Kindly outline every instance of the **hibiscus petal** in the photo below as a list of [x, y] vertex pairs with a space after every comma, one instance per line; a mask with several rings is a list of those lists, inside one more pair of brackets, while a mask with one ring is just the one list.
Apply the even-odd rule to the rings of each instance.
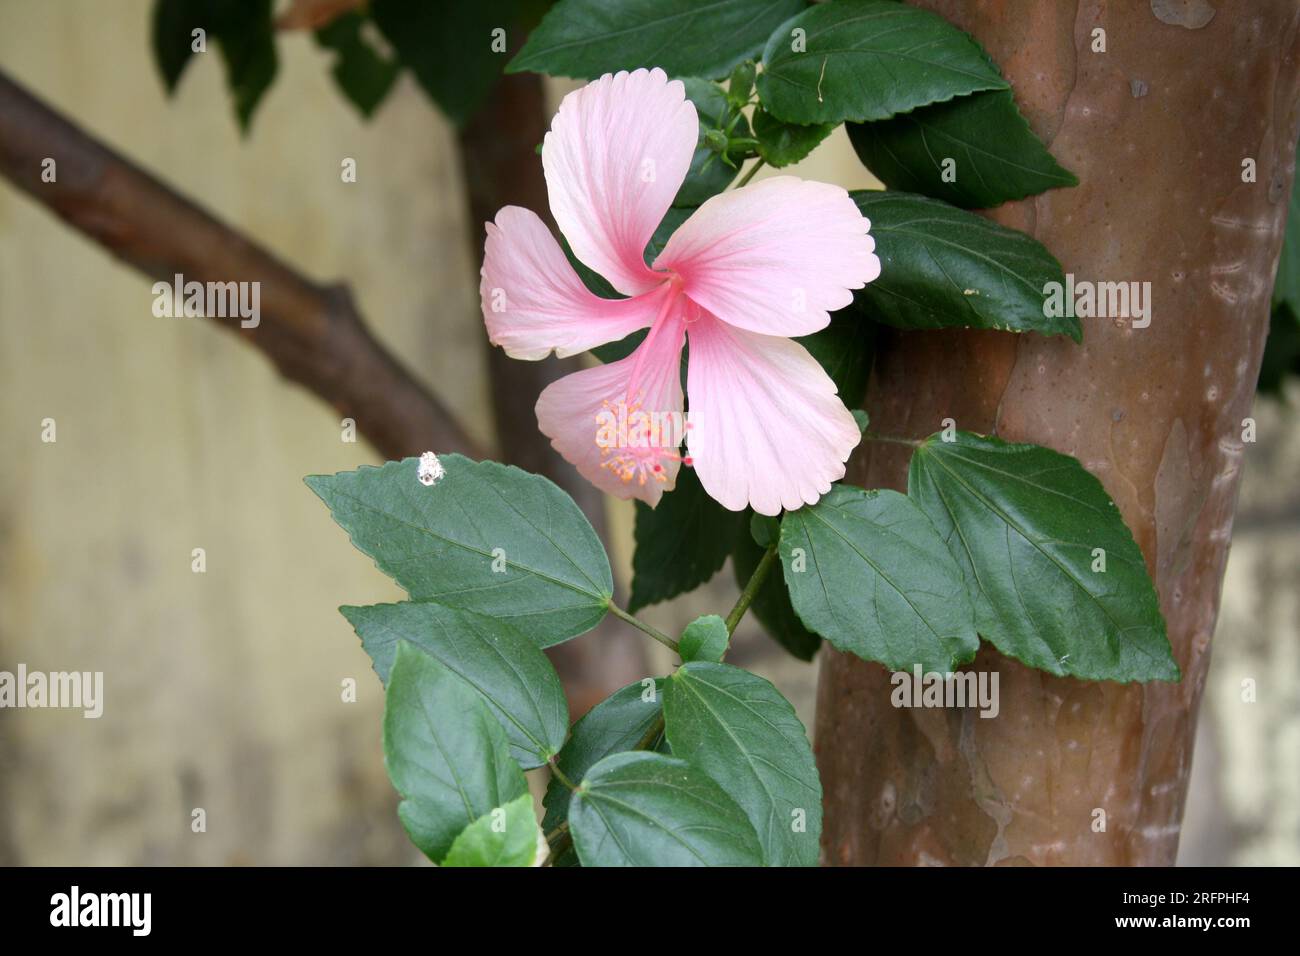
[[845, 472], [845, 461], [860, 439], [860, 429], [838, 396], [834, 383], [803, 346], [788, 339], [743, 331], [706, 314], [688, 327], [689, 343], [688, 391], [690, 406], [688, 445], [694, 467], [705, 490], [727, 508], [739, 511], [749, 504], [759, 514], [770, 515], [816, 502]]
[[620, 498], [639, 498], [654, 507], [664, 491], [672, 490], [680, 462], [678, 451], [685, 430], [679, 361], [684, 339], [684, 324], [679, 315], [670, 315], [657, 325], [645, 341], [626, 359], [573, 373], [551, 384], [542, 392], [535, 407], [540, 429], [552, 440], [552, 446], [588, 480], [602, 490]]
[[563, 358], [621, 338], [652, 323], [662, 296], [654, 293], [629, 299], [613, 300], [600, 298], [586, 289], [548, 228], [533, 211], [509, 205], [498, 212], [495, 223], [486, 224], [487, 235], [480, 287], [481, 305], [490, 340], [516, 359], [538, 360], [553, 351]]
[[828, 325], [830, 312], [844, 307], [852, 301], [851, 292], [879, 276], [880, 267], [868, 221], [842, 187], [790, 177], [776, 177], [711, 197], [673, 234], [654, 263], [655, 268], [676, 271], [685, 281], [684, 292], [703, 308], [729, 324], [755, 332], [785, 336], [807, 335]]
[[627, 296], [642, 293], [661, 280], [644, 264], [644, 250], [684, 180], [697, 142], [699, 128], [695, 106], [686, 99], [682, 82], [668, 81], [664, 71], [657, 69], [607, 75], [564, 97], [543, 144], [543, 162], [553, 216], [577, 258]]

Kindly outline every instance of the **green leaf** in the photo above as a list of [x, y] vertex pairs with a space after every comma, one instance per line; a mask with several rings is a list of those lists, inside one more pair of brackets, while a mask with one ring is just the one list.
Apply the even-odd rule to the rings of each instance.
[[447, 475], [429, 488], [417, 481], [417, 458], [332, 475], [309, 476], [305, 481], [330, 508], [334, 518], [349, 534], [354, 545], [367, 554], [417, 601], [432, 601], [510, 621], [543, 648], [588, 631], [605, 615], [613, 589], [612, 574], [604, 550], [592, 527], [569, 496], [545, 478], [490, 461], [477, 462], [452, 454], [441, 458]]
[[964, 208], [988, 208], [1058, 187], [1078, 185], [1075, 175], [1060, 166], [1021, 116], [1009, 90], [971, 96], [927, 108], [887, 121], [847, 126], [850, 140], [863, 164], [891, 189], [924, 194]]
[[236, 115], [245, 133], [250, 126], [253, 113], [273, 81], [278, 67], [273, 28], [272, 0], [253, 0], [243, 4], [223, 5], [219, 39], [220, 51], [226, 66], [227, 84], [235, 103]]
[[547, 14], [506, 70], [510, 72], [530, 71], [591, 80], [605, 73], [658, 66], [670, 75], [690, 75], [716, 79], [726, 76], [737, 64], [756, 55], [773, 30], [804, 7], [802, 0], [622, 0], [561, 0]]
[[849, 406], [860, 401], [865, 395], [874, 357], [876, 328], [861, 312], [851, 307], [831, 313], [829, 325], [820, 331], [797, 339], [821, 365], [835, 384], [842, 401]]
[[391, 89], [401, 69], [400, 62], [383, 57], [363, 38], [362, 27], [367, 20], [356, 11], [349, 11], [316, 31], [315, 36], [317, 44], [336, 53], [331, 73], [340, 89], [364, 117], [369, 118]]
[[[1137, 681], [1179, 679], [1155, 592], [1142, 555], [1119, 512], [1099, 481], [1072, 458], [1039, 446], [1008, 443], [959, 431], [953, 443], [928, 438], [913, 456], [909, 473], [909, 494], [932, 519], [966, 577], [980, 633], [1004, 653], [1050, 673], [1094, 680]], [[1092, 571], [1099, 557], [1094, 549], [1103, 549], [1106, 571]]]
[[[747, 137], [750, 132], [748, 121], [730, 106], [721, 88], [711, 81], [688, 77], [682, 79], [687, 97], [696, 107], [699, 123], [699, 139], [686, 178], [673, 201], [674, 207], [696, 207], [709, 198], [725, 190], [738, 173], [737, 164], [724, 161], [723, 155], [711, 149], [704, 139], [710, 130], [724, 130], [735, 120], [731, 138]], [[683, 214], [662, 236], [654, 251], [656, 256], [670, 234], [687, 217]], [[654, 257], [647, 251], [647, 260], [652, 261]]]
[[[820, 647], [822, 638], [805, 627], [796, 614], [791, 603], [784, 577], [783, 569], [778, 562], [770, 571], [750, 606], [749, 613], [755, 617], [769, 636], [797, 659], [811, 661]], [[766, 549], [755, 542], [750, 534], [742, 533], [732, 553], [733, 569], [737, 586], [743, 588], [756, 569]]]
[[194, 29], [203, 29], [209, 51], [215, 43], [225, 67], [226, 81], [241, 129], [247, 133], [253, 113], [274, 80], [278, 67], [274, 33], [272, 0], [247, 0], [241, 3], [224, 3], [217, 0], [160, 0], [154, 7], [152, 41], [155, 57], [169, 92], [174, 92], [181, 75], [193, 56]]
[[803, 623], [841, 649], [899, 672], [920, 664], [926, 671], [947, 672], [972, 659], [979, 648], [973, 613], [960, 570], [926, 514], [904, 495], [888, 490], [866, 490], [836, 484], [816, 505], [785, 514], [779, 548], [792, 603]]
[[515, 0], [493, 3], [470, 2], [431, 3], [426, 0], [372, 0], [369, 7], [370, 15], [388, 43], [396, 50], [402, 62], [411, 69], [422, 88], [455, 125], [463, 125], [483, 103], [510, 55], [493, 49], [494, 30], [501, 29], [510, 32], [519, 28], [517, 18], [519, 5]]
[[753, 827], [737, 803], [707, 774], [682, 760], [645, 752], [628, 752], [607, 757], [591, 768], [573, 798], [568, 820], [578, 854], [583, 866], [762, 866], [762, 853]]
[[690, 591], [709, 580], [724, 564], [737, 532], [745, 520], [743, 512], [730, 512], [707, 495], [692, 468], [682, 467], [678, 473], [674, 490], [664, 495], [655, 509], [638, 500], [636, 507], [635, 534], [636, 548], [633, 558], [633, 580], [629, 608], [631, 612]]
[[509, 740], [512, 757], [525, 769], [541, 766], [562, 747], [568, 731], [568, 708], [562, 684], [549, 660], [530, 638], [505, 621], [434, 603], [406, 603], [362, 607], [346, 606], [339, 609], [356, 630], [381, 679], [387, 682], [398, 645], [405, 641], [431, 655], [477, 690], [503, 725]]
[[807, 157], [836, 127], [834, 123], [805, 125], [782, 122], [760, 107], [756, 107], [753, 116], [753, 135], [758, 141], [758, 154], [770, 165], [778, 168], [794, 164]]
[[476, 820], [457, 836], [441, 865], [445, 867], [529, 867], [535, 864], [541, 845], [539, 841], [540, 832], [535, 815], [533, 800], [530, 794], [526, 793], [516, 799]]
[[[811, 6], [770, 36], [763, 54], [764, 69], [756, 81], [763, 107], [781, 120], [803, 124], [879, 120], [978, 91], [1004, 89], [1008, 86], [975, 40], [935, 14], [888, 0], [842, 0]], [[802, 38], [793, 31], [804, 30]]]
[[805, 731], [792, 706], [771, 683], [742, 669], [717, 662], [687, 662], [672, 675], [665, 688], [664, 705], [667, 738], [675, 755], [705, 771], [723, 786], [745, 813], [756, 831], [766, 865], [816, 866], [819, 852], [822, 791], [813, 754]]
[[769, 516], [752, 513], [749, 525], [751, 539], [761, 548], [766, 549], [779, 541], [780, 521], [774, 516]]
[[458, 835], [477, 819], [529, 793], [522, 770], [510, 757], [504, 730], [475, 690], [441, 663], [406, 642], [398, 647], [387, 691], [383, 729], [385, 761], [391, 781], [403, 799], [397, 812], [415, 845], [435, 862], [443, 860]]
[[1021, 232], [1002, 227], [989, 219], [922, 196], [891, 191], [858, 191], [851, 194], [863, 214], [869, 218], [882, 266], [880, 276], [855, 294], [855, 301], [874, 319], [906, 330], [966, 327], [1063, 334], [1081, 342], [1082, 332], [1077, 317], [1045, 317], [1045, 285], [1050, 282], [1066, 284], [1061, 265], [1042, 244]]
[[[608, 756], [633, 750], [662, 716], [663, 678], [653, 679], [653, 691], [646, 684], [647, 679], [624, 687], [599, 703], [573, 725], [571, 735], [556, 759], [556, 764], [563, 775], [571, 781], [581, 780], [596, 763]], [[547, 789], [544, 801], [545, 813], [543, 826], [549, 832], [567, 819], [572, 792], [557, 777], [553, 777]]]
[[721, 616], [711, 614], [697, 618], [686, 627], [679, 641], [678, 652], [684, 662], [701, 661], [721, 661], [727, 650], [730, 638], [726, 623]]
[[152, 17], [151, 44], [155, 60], [169, 94], [174, 93], [180, 78], [193, 55], [193, 29], [209, 30], [211, 26], [208, 0], [155, 0]]

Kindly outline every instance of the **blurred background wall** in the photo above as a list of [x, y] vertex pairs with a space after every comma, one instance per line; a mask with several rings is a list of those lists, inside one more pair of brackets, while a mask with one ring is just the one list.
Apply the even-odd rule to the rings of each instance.
[[[307, 393], [283, 383], [261, 356], [203, 319], [155, 318], [149, 281], [128, 270], [5, 184], [0, 189], [0, 669], [104, 671], [106, 710], [99, 721], [57, 710], [0, 710], [0, 864], [227, 864], [401, 863], [418, 860], [399, 827], [380, 752], [381, 687], [337, 605], [398, 599], [399, 591], [350, 545], [300, 478], [377, 460], [365, 444], [343, 442], [339, 417]], [[245, 140], [238, 133], [215, 54], [191, 64], [173, 101], [165, 97], [148, 48], [150, 1], [0, 0], [0, 67], [90, 131], [314, 278], [347, 280], [374, 331], [484, 440], [490, 439], [476, 273], [465, 238], [468, 227], [452, 131], [407, 76], [367, 125], [334, 89], [327, 56], [303, 33], [280, 37], [280, 73]], [[1180, 860], [1189, 863], [1300, 863], [1300, 417], [1274, 402], [1259, 403], [1259, 444], [1251, 446], [1201, 726]], [[816, 668], [782, 656], [759, 633], [741, 626], [735, 659], [777, 681], [810, 727]], [[872, 184], [840, 132], [795, 172], [857, 188]], [[645, 613], [665, 630], [730, 604], [735, 592], [726, 570], [708, 588]], [[616, 577], [628, 583], [631, 508], [611, 509]], [[358, 182], [340, 182], [340, 161], [357, 160]], [[344, 703], [340, 682], [355, 677], [360, 699]], [[206, 833], [191, 832], [193, 809], [206, 811]], [[206, 572], [191, 571], [194, 548], [205, 550]], [[40, 440], [46, 418], [56, 422], [57, 442]], [[654, 644], [651, 665], [665, 669], [669, 654]], [[1241, 700], [1244, 679], [1256, 681], [1255, 703]]]

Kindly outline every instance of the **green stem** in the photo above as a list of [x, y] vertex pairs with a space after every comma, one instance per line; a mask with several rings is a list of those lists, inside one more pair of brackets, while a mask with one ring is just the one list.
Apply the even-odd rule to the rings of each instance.
[[739, 189], [749, 183], [754, 176], [765, 164], [765, 160], [760, 157], [740, 179], [733, 188]]
[[555, 860], [572, 846], [572, 837], [567, 821], [560, 823], [551, 833], [546, 836], [549, 851], [547, 859], [543, 865], [552, 866]]
[[777, 544], [773, 544], [766, 551], [746, 585], [736, 604], [726, 618], [726, 624], [729, 635], [734, 633], [736, 627], [749, 607], [768, 575], [778, 556]]
[[549, 768], [554, 776], [559, 779], [561, 783], [571, 791], [576, 791], [577, 788], [560, 769], [554, 755], [548, 762]]
[[645, 633], [674, 652], [678, 652], [678, 642], [659, 631], [657, 629], [625, 611], [611, 601], [608, 606], [610, 611], [617, 617], [632, 625]]

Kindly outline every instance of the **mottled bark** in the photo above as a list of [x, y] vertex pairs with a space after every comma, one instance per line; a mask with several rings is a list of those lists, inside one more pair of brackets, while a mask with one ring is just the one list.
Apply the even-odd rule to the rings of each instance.
[[[1132, 528], [1156, 583], [1183, 682], [1142, 686], [1060, 679], [1029, 669], [985, 646], [972, 667], [1000, 671], [1001, 713], [995, 720], [960, 711], [894, 709], [886, 669], [828, 650], [822, 659], [816, 736], [826, 798], [825, 857], [830, 864], [1170, 864], [1175, 858], [1191, 759], [1197, 709], [1206, 676], [1241, 467], [1251, 448], [1242, 442], [1242, 420], [1250, 414], [1294, 167], [1300, 12], [1293, 0], [1197, 2], [923, 2], [976, 35], [1003, 68], [1031, 125], [1082, 184], [1002, 207], [992, 217], [1038, 237], [1078, 279], [1151, 281], [1154, 307], [1150, 328], [1130, 329], [1128, 321], [1086, 320], [1082, 347], [1060, 339], [977, 332], [893, 334], [882, 345], [868, 403], [875, 431], [917, 437], [932, 433], [950, 416], [963, 428], [1046, 445], [1077, 457], [1103, 482]], [[864, 449], [849, 477], [870, 487], [906, 488], [906, 449], [881, 445]], [[1257, 161], [1257, 183], [1242, 182], [1244, 158]], [[1093, 29], [1106, 30], [1106, 53], [1092, 53]], [[1095, 809], [1106, 811], [1106, 831], [1094, 832]]]
[[[547, 132], [550, 114], [541, 77], [531, 74], [502, 76], [484, 105], [460, 133], [458, 141], [470, 205], [470, 237], [475, 263], [481, 263], [485, 237], [484, 225], [506, 204], [532, 209], [554, 229], [542, 167], [536, 148]], [[605, 535], [604, 497], [556, 452], [538, 428], [534, 408], [538, 395], [549, 383], [580, 368], [578, 358], [529, 362], [510, 359], [501, 349], [491, 346], [484, 336], [498, 444], [508, 461], [551, 479], [574, 498], [603, 539]], [[618, 620], [609, 617], [591, 634], [548, 651], [565, 680], [575, 718], [618, 688], [646, 675], [646, 661], [640, 644]]]

